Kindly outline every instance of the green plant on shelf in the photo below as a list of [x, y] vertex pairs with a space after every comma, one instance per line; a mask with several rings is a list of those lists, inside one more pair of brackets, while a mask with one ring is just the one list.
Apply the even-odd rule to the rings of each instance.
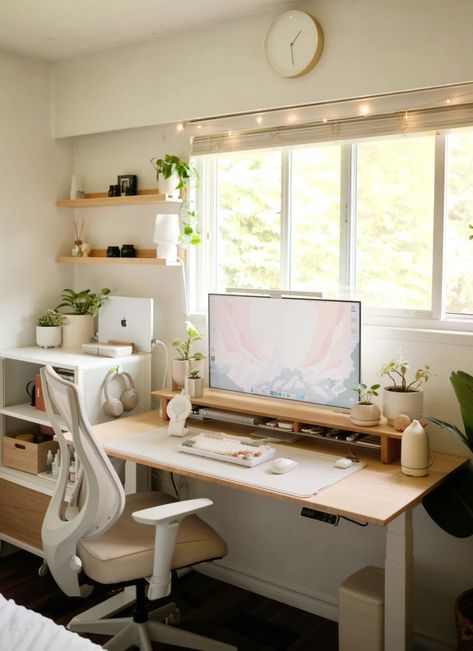
[[37, 325], [43, 327], [59, 327], [67, 324], [67, 320], [66, 316], [60, 313], [55, 309], [50, 308], [41, 316], [37, 320]]

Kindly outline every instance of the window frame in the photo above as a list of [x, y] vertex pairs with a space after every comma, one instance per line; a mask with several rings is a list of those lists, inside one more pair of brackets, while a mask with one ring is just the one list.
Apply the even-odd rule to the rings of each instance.
[[[434, 175], [431, 310], [395, 309], [363, 306], [364, 323], [371, 325], [417, 328], [432, 330], [473, 332], [473, 315], [445, 313], [444, 287], [446, 258], [447, 195], [448, 129], [435, 132]], [[187, 276], [189, 291], [189, 312], [198, 314], [206, 312], [207, 293], [216, 289], [216, 238], [212, 236], [216, 231], [217, 193], [217, 158], [223, 151], [210, 154], [198, 155], [193, 158], [193, 164], [197, 166], [201, 181], [196, 196], [196, 200], [203, 237], [201, 246], [193, 249], [188, 257]], [[357, 141], [348, 142], [338, 141], [341, 150], [340, 169], [340, 240], [339, 299], [356, 300], [356, 245]], [[280, 268], [281, 290], [290, 290], [291, 212], [291, 183], [292, 153], [293, 149], [319, 144], [315, 142], [298, 145], [271, 147], [281, 151], [281, 253]], [[400, 136], [399, 132], [380, 136], [380, 140]]]

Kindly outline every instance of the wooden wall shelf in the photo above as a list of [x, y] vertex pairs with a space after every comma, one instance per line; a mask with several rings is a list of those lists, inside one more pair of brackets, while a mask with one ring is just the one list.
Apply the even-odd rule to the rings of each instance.
[[142, 205], [163, 203], [180, 205], [183, 202], [179, 199], [170, 198], [165, 194], [158, 193], [154, 190], [141, 190], [138, 195], [114, 197], [110, 197], [105, 193], [87, 193], [84, 198], [72, 200], [70, 199], [60, 199], [55, 202], [58, 207], [82, 208], [110, 206]]
[[[292, 431], [304, 435], [301, 431], [301, 425], [315, 425], [379, 437], [380, 458], [383, 463], [391, 463], [400, 457], [402, 434], [389, 425], [383, 416], [379, 425], [371, 427], [356, 426], [350, 419], [349, 414], [335, 412], [296, 402], [262, 397], [245, 396], [241, 394], [234, 394], [205, 388], [203, 397], [191, 398], [192, 405], [213, 408], [246, 415], [266, 417], [292, 422]], [[155, 391], [151, 394], [162, 399], [161, 410], [161, 416], [168, 421], [166, 410], [169, 399], [181, 392], [177, 391]], [[356, 442], [349, 444], [356, 446]], [[256, 425], [251, 428], [256, 429]]]
[[[78, 257], [70, 256], [57, 256], [56, 261], [60, 263], [73, 264], [86, 264], [137, 265], [149, 265], [168, 266], [181, 265], [180, 260], [173, 263], [161, 258], [156, 258], [156, 249], [136, 249], [136, 257], [107, 257], [106, 253], [106, 249], [91, 249], [89, 256], [82, 256]], [[179, 258], [183, 259], [184, 252], [178, 249]]]

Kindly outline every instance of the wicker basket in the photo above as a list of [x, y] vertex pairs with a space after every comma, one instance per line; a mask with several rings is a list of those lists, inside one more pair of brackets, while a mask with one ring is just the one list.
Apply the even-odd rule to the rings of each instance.
[[455, 602], [455, 617], [457, 633], [457, 645], [458, 651], [473, 651], [473, 589], [464, 592], [458, 596]]

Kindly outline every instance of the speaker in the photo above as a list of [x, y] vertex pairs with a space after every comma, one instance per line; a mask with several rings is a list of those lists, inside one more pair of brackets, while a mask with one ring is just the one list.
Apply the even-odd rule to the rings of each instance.
[[[103, 407], [106, 414], [113, 417], [120, 417], [125, 410], [127, 412], [132, 410], [138, 405], [139, 397], [134, 385], [132, 377], [129, 373], [119, 371], [116, 366], [110, 370], [105, 379], [104, 386], [105, 401]], [[119, 398], [110, 395], [109, 388], [111, 382], [116, 378], [122, 383], [124, 388]]]

